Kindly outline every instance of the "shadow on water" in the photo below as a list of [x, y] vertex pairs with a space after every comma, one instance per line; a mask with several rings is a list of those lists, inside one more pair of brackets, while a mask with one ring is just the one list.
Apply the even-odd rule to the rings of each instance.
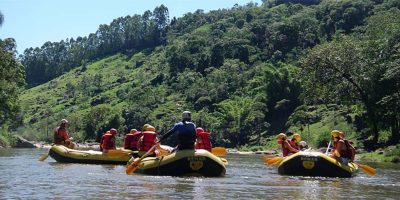
[[0, 178], [0, 199], [19, 199], [23, 198], [32, 199], [122, 199], [126, 198], [135, 199], [288, 199], [370, 199], [398, 199], [400, 192], [400, 165], [393, 164], [367, 163], [378, 170], [377, 175], [373, 177], [368, 176], [360, 171], [358, 175], [352, 178], [295, 177], [291, 176], [282, 176], [278, 174], [276, 168], [270, 168], [264, 165], [260, 155], [227, 155], [228, 164], [226, 176], [216, 178], [194, 177], [150, 176], [138, 174], [125, 175], [125, 166], [117, 165], [101, 165], [58, 163], [50, 157], [42, 162], [38, 161], [39, 157], [48, 151], [44, 149], [0, 149], [0, 170], [2, 174]]

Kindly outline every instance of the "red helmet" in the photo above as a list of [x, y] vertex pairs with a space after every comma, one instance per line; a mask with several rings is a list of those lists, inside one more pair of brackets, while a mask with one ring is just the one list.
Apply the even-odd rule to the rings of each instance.
[[196, 133], [198, 134], [204, 132], [204, 129], [200, 127], [199, 127], [197, 128], [196, 129]]
[[112, 135], [115, 135], [119, 132], [114, 128], [112, 128], [111, 127], [110, 132]]

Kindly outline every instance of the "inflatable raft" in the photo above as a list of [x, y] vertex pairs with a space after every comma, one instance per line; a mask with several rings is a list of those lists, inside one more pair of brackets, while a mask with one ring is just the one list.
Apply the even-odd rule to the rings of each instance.
[[132, 155], [137, 157], [137, 152], [133, 152], [129, 150], [115, 150], [111, 153], [103, 153], [99, 151], [95, 151], [91, 150], [86, 151], [70, 149], [62, 145], [53, 145], [49, 151], [49, 155], [58, 162], [65, 163], [76, 163], [99, 164], [125, 164], [131, 159]]
[[176, 152], [169, 155], [158, 157], [148, 157], [143, 159], [140, 163], [135, 172], [150, 175], [158, 175], [181, 176], [195, 176], [216, 177], [225, 175], [226, 171], [226, 165], [228, 165], [226, 159], [218, 157], [209, 152], [205, 150], [181, 150]]
[[358, 171], [358, 165], [354, 163], [349, 163], [346, 165], [341, 163], [335, 159], [330, 157], [323, 153], [319, 152], [301, 151], [285, 158], [278, 166], [278, 173], [282, 175], [301, 176], [309, 176], [332, 177], [351, 177], [355, 175]]

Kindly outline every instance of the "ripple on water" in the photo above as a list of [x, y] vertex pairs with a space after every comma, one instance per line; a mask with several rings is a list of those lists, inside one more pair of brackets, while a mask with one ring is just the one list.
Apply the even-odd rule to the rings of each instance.
[[151, 176], [137, 174], [126, 176], [124, 166], [103, 165], [67, 164], [57, 163], [50, 157], [42, 163], [36, 160], [48, 150], [36, 149], [34, 150], [20, 150], [6, 151], [0, 150], [0, 170], [2, 174], [0, 178], [0, 199], [122, 199], [126, 198], [137, 199], [286, 199], [345, 199], [349, 198], [370, 199], [397, 199], [400, 194], [399, 187], [400, 173], [399, 168], [382, 166], [376, 177], [370, 177], [361, 172], [356, 177], [344, 179], [336, 178], [324, 178], [280, 176], [275, 168], [269, 168], [265, 166], [259, 155], [231, 155], [227, 157], [229, 164], [225, 177], [215, 178], [189, 177]]

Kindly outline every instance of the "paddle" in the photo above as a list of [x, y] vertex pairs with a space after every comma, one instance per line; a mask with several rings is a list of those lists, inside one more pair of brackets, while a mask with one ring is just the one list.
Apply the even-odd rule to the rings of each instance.
[[267, 163], [267, 161], [272, 159], [273, 158], [277, 157], [277, 155], [264, 155], [262, 158], [265, 163]]
[[356, 163], [362, 170], [362, 171], [370, 176], [375, 176], [376, 172], [376, 169], [373, 168], [367, 165]]
[[331, 144], [331, 140], [330, 140], [327, 148], [325, 154], [328, 155], [328, 152]]
[[46, 158], [50, 155], [49, 154], [50, 151], [47, 152], [47, 153], [41, 156], [40, 156], [38, 160], [40, 161], [44, 161], [46, 159], [48, 159]]
[[216, 156], [226, 156], [226, 148], [222, 147], [215, 147], [211, 149], [213, 150], [210, 152]]
[[150, 154], [151, 150], [152, 152], [154, 148], [155, 149], [158, 144], [158, 143], [154, 145], [143, 155], [143, 156], [138, 159], [133, 161], [132, 163], [128, 165], [126, 170], [126, 174], [132, 174], [136, 169], [139, 165], [142, 160], [149, 154]]
[[284, 158], [285, 157], [276, 157], [272, 158], [266, 161], [267, 165], [272, 166], [279, 164]]

